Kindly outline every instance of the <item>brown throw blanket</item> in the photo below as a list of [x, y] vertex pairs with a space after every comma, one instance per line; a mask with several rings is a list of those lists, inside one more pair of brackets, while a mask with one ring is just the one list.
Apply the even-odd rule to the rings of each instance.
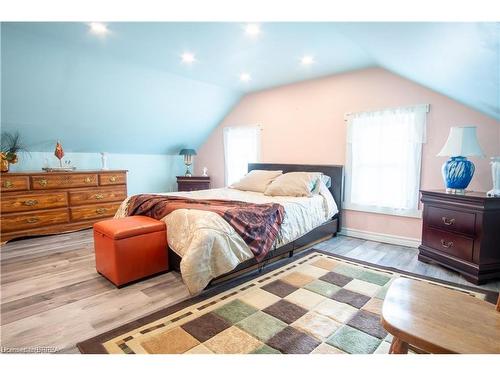
[[194, 209], [215, 212], [228, 222], [247, 244], [258, 262], [262, 261], [270, 250], [279, 234], [284, 217], [284, 208], [279, 204], [272, 203], [264, 204], [256, 204], [238, 201], [222, 200], [196, 200], [183, 197], [148, 194], [140, 194], [129, 198], [127, 216], [140, 215], [148, 216], [159, 220], [175, 210], [180, 209]]

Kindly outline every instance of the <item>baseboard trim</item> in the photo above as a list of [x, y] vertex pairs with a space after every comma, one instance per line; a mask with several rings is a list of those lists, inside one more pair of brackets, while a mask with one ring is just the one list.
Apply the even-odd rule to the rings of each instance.
[[341, 235], [363, 239], [367, 240], [380, 242], [410, 247], [416, 248], [420, 245], [421, 241], [420, 239], [386, 234], [372, 232], [355, 229], [347, 228], [342, 228], [340, 232]]

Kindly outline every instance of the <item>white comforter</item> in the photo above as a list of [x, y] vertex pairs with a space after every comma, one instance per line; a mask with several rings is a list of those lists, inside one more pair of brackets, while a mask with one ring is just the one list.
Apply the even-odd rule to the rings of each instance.
[[[174, 211], [162, 219], [167, 225], [168, 246], [182, 258], [180, 266], [183, 279], [191, 294], [196, 294], [202, 291], [212, 279], [233, 270], [240, 263], [253, 257], [252, 253], [244, 241], [227, 222], [215, 213], [207, 211], [184, 209]], [[338, 212], [337, 206], [330, 192], [325, 186], [319, 194], [312, 197], [269, 197], [261, 193], [240, 191], [235, 189], [226, 188], [187, 192], [166, 193], [165, 195], [183, 196], [198, 199], [220, 199], [244, 201], [254, 203], [265, 203], [274, 202], [283, 205], [285, 212], [285, 219], [281, 227], [282, 235], [276, 246], [282, 246], [294, 240], [325, 222]], [[116, 213], [115, 218], [125, 217], [128, 202], [126, 198]]]

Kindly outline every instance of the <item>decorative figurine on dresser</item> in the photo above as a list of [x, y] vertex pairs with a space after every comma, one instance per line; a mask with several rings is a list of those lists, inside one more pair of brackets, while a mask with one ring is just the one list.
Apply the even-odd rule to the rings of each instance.
[[422, 191], [422, 201], [424, 205], [423, 220], [422, 243], [419, 247], [419, 254], [418, 259], [425, 262], [434, 262], [459, 272], [468, 280], [476, 284], [481, 284], [491, 279], [500, 278], [500, 197], [488, 197], [485, 192], [471, 192], [467, 191], [460, 194], [450, 194], [443, 190], [432, 190], [430, 191]]
[[192, 191], [210, 189], [210, 176], [177, 176], [178, 191]]
[[126, 170], [90, 171], [68, 171], [63, 167], [61, 171], [41, 172], [17, 172], [1, 173], [0, 180], [1, 198], [0, 233], [2, 242], [13, 238], [44, 234], [52, 234], [92, 227], [93, 223], [113, 216], [121, 203], [127, 197]]

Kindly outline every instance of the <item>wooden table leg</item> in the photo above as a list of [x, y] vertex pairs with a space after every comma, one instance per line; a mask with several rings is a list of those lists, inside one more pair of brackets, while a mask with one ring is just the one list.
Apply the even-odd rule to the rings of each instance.
[[389, 354], [407, 354], [408, 352], [408, 343], [405, 342], [395, 336], [394, 336], [389, 350]]

